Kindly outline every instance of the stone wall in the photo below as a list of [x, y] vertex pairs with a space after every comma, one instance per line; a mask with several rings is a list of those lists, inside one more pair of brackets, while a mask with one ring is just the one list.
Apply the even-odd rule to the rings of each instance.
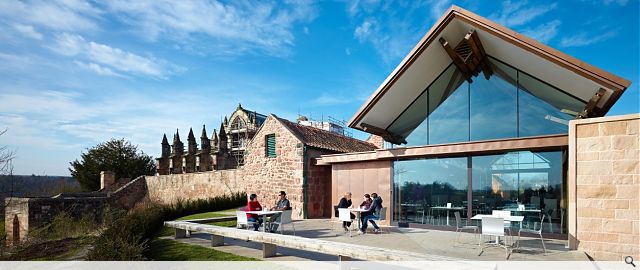
[[[21, 242], [26, 240], [30, 229], [37, 228], [50, 223], [55, 217], [62, 212], [66, 212], [73, 218], [80, 218], [88, 215], [94, 218], [98, 223], [102, 222], [103, 212], [104, 208], [107, 204], [108, 197], [78, 197], [56, 198], [6, 198], [5, 219], [5, 230], [7, 237], [7, 244], [14, 244], [14, 236], [18, 236], [17, 242]], [[14, 224], [19, 227], [14, 234]]]
[[323, 155], [333, 153], [323, 150], [311, 148], [307, 148], [307, 175], [308, 207], [307, 205], [308, 214], [308, 218], [331, 218], [333, 210], [331, 197], [327, 195], [331, 194], [331, 166], [319, 166], [314, 164], [315, 159]]
[[569, 192], [569, 230], [571, 247], [586, 252], [597, 260], [622, 260], [624, 256], [630, 255], [640, 259], [640, 182], [639, 169], [640, 114], [570, 121], [570, 127], [568, 188]]
[[197, 173], [150, 176], [146, 176], [146, 187], [148, 191], [148, 197], [153, 201], [165, 204], [175, 203], [178, 200], [203, 199], [224, 195], [229, 195], [235, 192], [241, 192], [245, 190], [243, 181], [243, 170], [231, 169], [233, 170], [226, 170], [212, 171]]
[[[304, 147], [302, 142], [274, 117], [268, 117], [264, 124], [247, 146], [245, 152], [245, 163], [243, 167], [244, 173], [244, 182], [247, 193], [256, 193], [262, 205], [266, 207], [273, 207], [278, 199], [278, 192], [282, 190], [287, 193], [293, 212], [292, 216], [295, 220], [303, 218], [303, 201], [304, 203], [302, 183], [303, 185], [303, 155]], [[265, 136], [270, 134], [275, 134], [276, 142], [276, 157], [267, 157], [265, 150]]]

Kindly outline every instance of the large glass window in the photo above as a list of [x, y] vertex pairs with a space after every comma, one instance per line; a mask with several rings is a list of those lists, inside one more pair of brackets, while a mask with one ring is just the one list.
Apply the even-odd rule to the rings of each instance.
[[[534, 152], [530, 150], [491, 155], [398, 161], [394, 162], [394, 221], [442, 226], [455, 225], [454, 212], [459, 212], [463, 218], [481, 214], [491, 214], [495, 210], [510, 211], [512, 215], [521, 215], [525, 217], [522, 226], [539, 228], [543, 215], [543, 233], [566, 233], [565, 210], [563, 186], [563, 151]], [[471, 186], [467, 185], [470, 177]], [[472, 199], [469, 207], [468, 198]], [[520, 223], [512, 225], [518, 227]]]
[[452, 63], [387, 129], [392, 133], [404, 137], [410, 146], [494, 139], [524, 137], [557, 134], [566, 134], [568, 130], [568, 120], [573, 119], [584, 107], [586, 102], [571, 96], [552, 86], [547, 84], [496, 59], [489, 57], [488, 61], [492, 71], [491, 76], [487, 80], [483, 73], [467, 82]]
[[470, 141], [504, 138], [512, 138], [517, 137], [517, 112], [516, 108], [517, 100], [517, 89], [516, 84], [518, 71], [501, 63], [489, 61], [492, 70], [495, 74], [487, 79], [483, 76], [477, 76], [471, 84], [470, 99]]
[[[446, 207], [449, 203], [451, 207], [462, 207], [467, 197], [467, 157], [461, 157], [459, 158], [451, 158], [429, 159], [397, 161], [394, 166], [394, 184], [395, 220], [412, 222], [425, 223], [427, 219], [433, 216], [430, 212], [432, 207]], [[437, 212], [437, 216], [442, 223], [446, 224], [444, 218], [446, 214]]]

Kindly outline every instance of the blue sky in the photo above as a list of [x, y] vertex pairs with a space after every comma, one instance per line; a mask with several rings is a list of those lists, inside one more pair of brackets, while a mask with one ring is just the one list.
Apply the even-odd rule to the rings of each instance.
[[233, 111], [240, 101], [245, 108], [294, 120], [299, 113], [316, 118], [330, 116], [348, 120], [353, 114], [452, 3], [528, 35], [582, 60], [632, 81], [632, 85], [608, 115], [639, 113], [638, 67], [639, 63], [639, 2], [632, 0], [594, 0], [553, 2], [535, 1], [310, 1], [132, 1], [117, 0], [100, 3], [71, 0], [54, 1], [0, 1], [0, 127], [9, 129], [0, 139], [0, 145], [7, 145], [16, 151], [15, 174], [68, 175], [68, 162], [77, 158], [84, 149], [112, 138], [126, 138], [154, 157], [158, 155], [163, 132], [170, 136], [179, 127], [184, 139], [190, 126], [198, 133], [204, 123], [209, 133], [220, 125], [220, 119]]

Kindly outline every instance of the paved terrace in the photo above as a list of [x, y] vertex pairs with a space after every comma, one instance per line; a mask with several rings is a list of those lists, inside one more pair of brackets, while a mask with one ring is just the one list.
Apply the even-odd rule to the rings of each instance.
[[[358, 235], [354, 232], [353, 237], [349, 237], [335, 221], [324, 219], [294, 221], [297, 236], [368, 246], [376, 247], [458, 258], [465, 260], [500, 261], [505, 261], [505, 252], [503, 248], [495, 247], [487, 247], [481, 256], [479, 256], [478, 238], [473, 234], [463, 232], [458, 243], [458, 234], [454, 232], [409, 228], [389, 227], [390, 233]], [[566, 241], [551, 239], [545, 239], [548, 254], [544, 255], [539, 238], [522, 237], [520, 246], [520, 250], [511, 254], [509, 261], [584, 261], [589, 260], [583, 252], [572, 251], [565, 248]], [[224, 237], [224, 246], [214, 247], [216, 249], [222, 251], [269, 261], [335, 261], [337, 257], [332, 255], [303, 251], [280, 247], [277, 248], [277, 256], [269, 258], [262, 258], [262, 247], [260, 243], [250, 242]], [[211, 243], [210, 235], [202, 233], [191, 233], [191, 237], [178, 239], [176, 241], [210, 247]], [[291, 226], [286, 226], [286, 234], [291, 235]]]

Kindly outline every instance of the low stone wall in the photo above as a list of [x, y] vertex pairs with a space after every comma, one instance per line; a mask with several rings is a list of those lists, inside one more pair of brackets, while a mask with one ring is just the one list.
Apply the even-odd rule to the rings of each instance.
[[146, 185], [148, 192], [148, 198], [153, 201], [165, 204], [173, 203], [179, 200], [184, 200], [203, 199], [225, 195], [229, 195], [235, 192], [244, 192], [246, 185], [242, 182], [244, 170], [232, 169], [234, 170], [222, 170], [197, 173], [181, 174], [150, 176], [146, 176]]
[[30, 229], [40, 227], [49, 223], [61, 212], [65, 212], [74, 218], [80, 218], [84, 216], [92, 216], [98, 222], [102, 222], [103, 212], [104, 208], [107, 204], [108, 197], [84, 197], [76, 198], [72, 197], [64, 198], [6, 198], [5, 201], [6, 206], [5, 211], [5, 230], [7, 238], [7, 244], [11, 245], [15, 242], [20, 242], [26, 240]]
[[568, 192], [570, 205], [569, 220], [570, 245], [574, 248], [584, 251], [597, 260], [621, 260], [626, 256], [640, 257], [640, 157], [640, 114], [570, 121]]

